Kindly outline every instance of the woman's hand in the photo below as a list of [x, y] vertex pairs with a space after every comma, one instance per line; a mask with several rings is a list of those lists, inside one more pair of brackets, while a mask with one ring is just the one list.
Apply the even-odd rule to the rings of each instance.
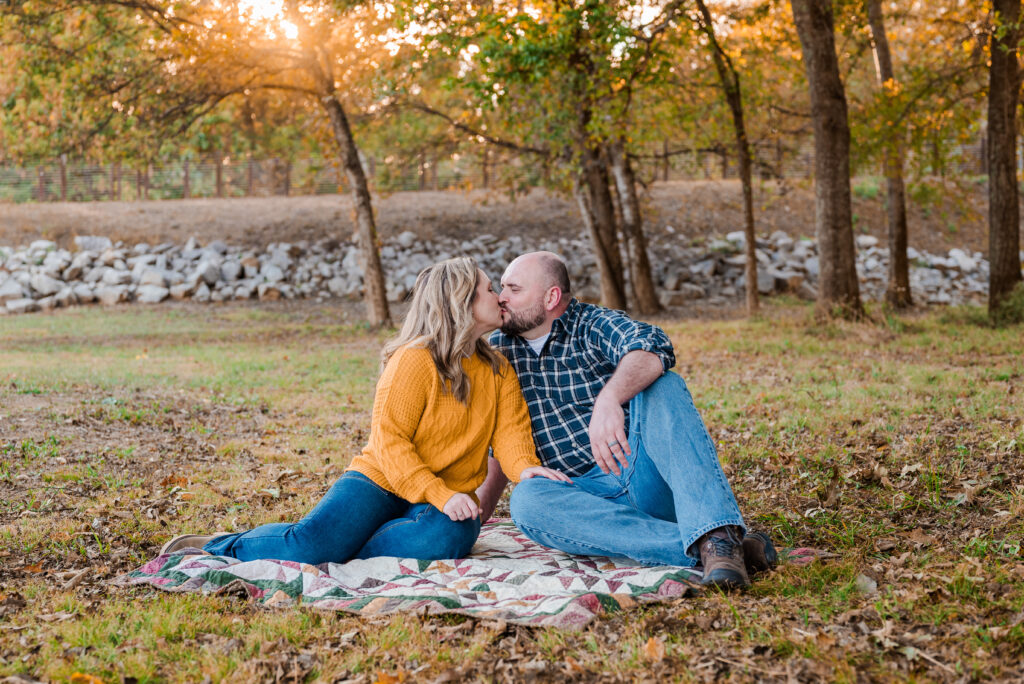
[[549, 468], [541, 466], [536, 466], [523, 469], [520, 474], [520, 480], [530, 479], [536, 477], [544, 477], [553, 480], [571, 483], [571, 479], [562, 472]]
[[442, 510], [452, 521], [459, 521], [474, 518], [479, 516], [481, 512], [478, 506], [470, 495], [462, 493], [457, 493], [450, 498], [445, 504]]

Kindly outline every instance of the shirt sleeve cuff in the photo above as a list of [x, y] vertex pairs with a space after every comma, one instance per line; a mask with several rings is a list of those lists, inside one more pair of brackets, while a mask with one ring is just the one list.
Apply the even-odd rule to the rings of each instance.
[[503, 472], [511, 482], [516, 483], [520, 482], [520, 474], [526, 468], [539, 466], [540, 464], [533, 452], [522, 451], [524, 452], [509, 455], [499, 460]]
[[442, 512], [449, 499], [457, 493], [446, 486], [440, 478], [435, 478], [437, 479], [426, 487], [424, 494], [426, 501]]
[[649, 352], [658, 356], [662, 360], [663, 370], [668, 371], [675, 363], [674, 353], [665, 351], [663, 347], [648, 339], [635, 339], [623, 347], [622, 357], [630, 352], [639, 350]]

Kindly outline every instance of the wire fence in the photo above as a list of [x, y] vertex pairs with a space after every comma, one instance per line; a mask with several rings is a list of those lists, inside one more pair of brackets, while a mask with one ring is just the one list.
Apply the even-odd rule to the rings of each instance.
[[[346, 193], [349, 189], [345, 173], [335, 159], [299, 158], [181, 160], [142, 164], [118, 163], [104, 164], [73, 163], [64, 158], [33, 165], [0, 164], [0, 202], [119, 201], [219, 197], [258, 197]], [[480, 154], [457, 154], [444, 158], [421, 156], [417, 161], [400, 163], [363, 157], [363, 166], [373, 191], [381, 192], [491, 188], [523, 190], [545, 184], [548, 170], [529, 158], [501, 156], [484, 151]], [[737, 178], [737, 158], [732, 147], [692, 148], [683, 143], [667, 141], [640, 149], [636, 155], [636, 172], [642, 182]], [[754, 150], [754, 173], [761, 178], [812, 178], [814, 163], [813, 148], [808, 140], [791, 148], [778, 143], [759, 143]], [[943, 168], [935, 170], [936, 175], [984, 175], [984, 142], [961, 146], [942, 156]]]

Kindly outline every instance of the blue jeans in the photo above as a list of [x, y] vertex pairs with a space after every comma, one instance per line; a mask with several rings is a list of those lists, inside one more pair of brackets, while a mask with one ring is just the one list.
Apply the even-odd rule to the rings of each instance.
[[242, 533], [217, 536], [202, 548], [211, 554], [232, 557], [245, 561], [260, 559], [288, 560], [312, 564], [331, 562], [341, 563], [354, 559], [387, 556], [432, 560], [464, 557], [469, 553], [480, 531], [481, 520], [454, 521], [429, 503], [413, 504], [387, 491], [362, 474], [349, 470], [339, 478], [315, 508], [297, 523], [271, 523]]
[[694, 543], [707, 532], [726, 525], [745, 526], [735, 498], [718, 461], [715, 447], [681, 376], [668, 371], [630, 402], [629, 463], [619, 476], [603, 473], [597, 466], [568, 484], [537, 477], [522, 481], [511, 493], [510, 507], [513, 520], [526, 536], [541, 544], [570, 553], [585, 555], [625, 556], [645, 564], [693, 567], [699, 560], [699, 552]]

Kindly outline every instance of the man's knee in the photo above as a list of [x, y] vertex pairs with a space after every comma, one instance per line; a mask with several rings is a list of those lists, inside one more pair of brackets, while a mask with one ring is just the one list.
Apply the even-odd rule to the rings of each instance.
[[670, 399], [689, 394], [686, 384], [682, 377], [678, 374], [674, 372], [668, 371], [663, 374], [641, 393], [650, 400], [655, 400]]
[[547, 506], [551, 506], [550, 502], [545, 503], [546, 498], [545, 494], [550, 492], [552, 481], [541, 477], [525, 479], [515, 486], [510, 495], [510, 511], [513, 521], [518, 525], [521, 521], [526, 523], [535, 518], [537, 513], [543, 510]]

